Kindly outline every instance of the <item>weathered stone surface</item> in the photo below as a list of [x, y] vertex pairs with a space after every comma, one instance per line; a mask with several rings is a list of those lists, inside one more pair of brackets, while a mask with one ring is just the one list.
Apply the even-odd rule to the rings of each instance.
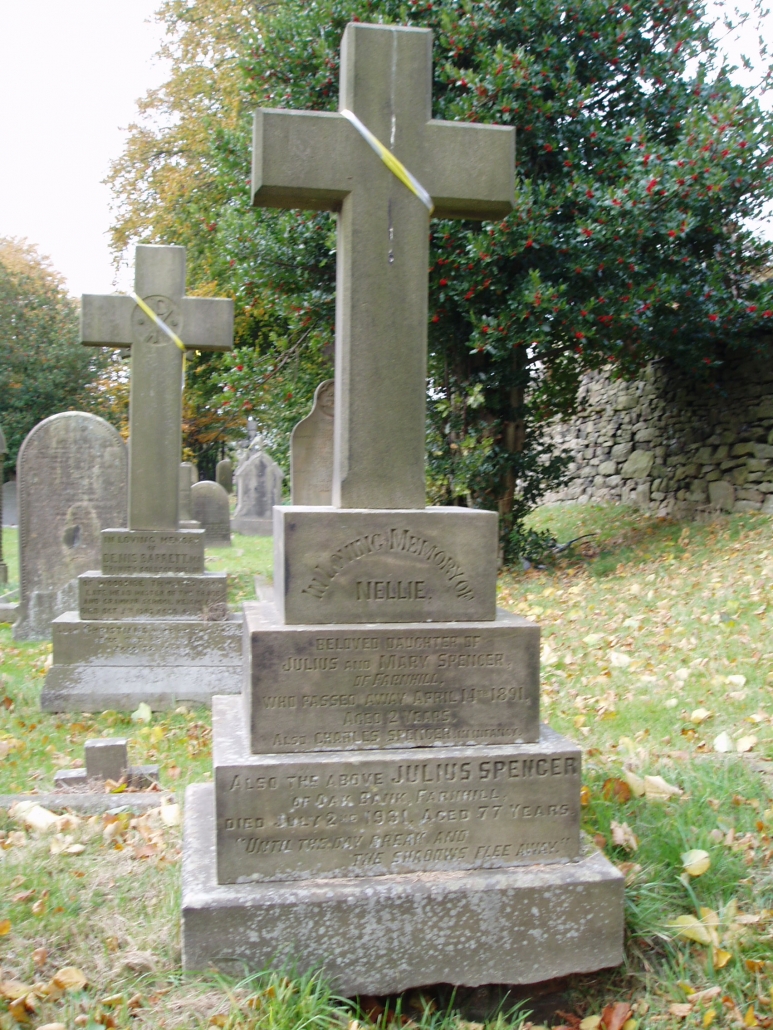
[[274, 577], [276, 602], [280, 617], [289, 624], [329, 624], [443, 621], [489, 621], [495, 618], [497, 519], [496, 513], [457, 507], [410, 510], [356, 510], [284, 506], [274, 509], [275, 558]]
[[245, 656], [250, 666], [244, 683], [251, 751], [282, 753], [321, 750], [347, 750], [438, 745], [505, 744], [539, 740], [539, 627], [518, 616], [500, 610], [495, 622], [390, 625], [289, 626], [280, 622], [273, 604], [245, 604]]
[[176, 532], [119, 530], [109, 529], [101, 533], [101, 567], [104, 575], [176, 573], [204, 574], [204, 530], [181, 530]]
[[[334, 505], [344, 508], [417, 508], [425, 506], [424, 476], [429, 210], [392, 174], [343, 114], [278, 110], [257, 110], [254, 125], [252, 188], [253, 204], [265, 207], [297, 207], [338, 211]], [[508, 127], [432, 120], [432, 35], [429, 30], [349, 23], [341, 47], [340, 109], [350, 111], [380, 140], [392, 149], [433, 198], [436, 217], [483, 219], [503, 216], [512, 209], [514, 186], [514, 131]]]
[[77, 605], [77, 578], [82, 572], [100, 567], [100, 534], [104, 528], [125, 526], [127, 507], [127, 452], [119, 433], [103, 419], [87, 413], [67, 412], [47, 418], [32, 430], [21, 446], [17, 465], [18, 473], [20, 577], [20, 605], [14, 635], [18, 640], [49, 639], [51, 620]]
[[223, 487], [213, 481], [199, 481], [191, 487], [191, 503], [194, 520], [198, 521], [205, 532], [205, 547], [231, 546], [230, 508], [227, 494]]
[[183, 963], [186, 970], [218, 969], [243, 975], [246, 966], [251, 972], [291, 961], [300, 973], [322, 968], [343, 995], [395, 993], [417, 985], [444, 982], [473, 986], [490, 983], [526, 983], [618, 965], [623, 959], [623, 876], [601, 853], [585, 845], [577, 861], [493, 870], [436, 872], [366, 878], [278, 883], [218, 885], [216, 875], [213, 786], [191, 785], [186, 793], [183, 868]]
[[317, 386], [311, 413], [296, 425], [291, 436], [291, 505], [328, 506], [332, 504], [334, 433], [334, 380], [328, 380]]
[[106, 620], [144, 618], [197, 618], [215, 612], [217, 608], [226, 608], [226, 573], [209, 573], [198, 576], [172, 574], [119, 576], [90, 571], [80, 576], [78, 581], [79, 595], [78, 610], [82, 620]]
[[191, 463], [185, 462], [180, 464], [179, 475], [178, 514], [178, 529], [195, 529], [200, 528], [199, 524], [193, 520], [191, 501], [191, 491], [194, 480], [195, 469]]
[[[179, 477], [181, 446], [181, 408], [182, 352], [130, 296], [116, 295], [108, 296], [84, 295], [81, 307], [81, 340], [85, 345], [131, 347], [130, 419], [131, 445], [129, 476], [129, 529], [178, 529]], [[142, 245], [135, 249], [135, 293], [180, 337], [186, 348], [198, 350], [231, 350], [233, 343], [233, 300], [218, 298], [185, 297], [185, 247]]]
[[539, 742], [519, 745], [361, 751], [344, 756], [327, 751], [280, 755], [250, 753], [240, 698], [213, 698], [213, 759], [217, 814], [218, 876], [219, 883], [388, 874], [445, 869], [496, 868], [533, 862], [549, 863], [576, 858], [579, 848], [579, 802], [581, 751], [576, 745], [543, 726]]
[[54, 646], [54, 664], [48, 673], [40, 704], [44, 711], [75, 711], [134, 710], [142, 700], [155, 710], [172, 709], [181, 704], [209, 704], [212, 694], [238, 694], [242, 688], [242, 618], [234, 614], [222, 621], [206, 622], [201, 619], [170, 621], [152, 619], [131, 621], [84, 621], [71, 611], [52, 623]]
[[124, 771], [128, 768], [128, 742], [126, 738], [100, 738], [86, 741], [84, 747], [85, 766], [87, 778], [93, 778], [119, 780]]
[[273, 531], [273, 506], [282, 504], [282, 469], [265, 452], [258, 450], [249, 455], [246, 461], [240, 464], [236, 472], [237, 504], [232, 523], [233, 531], [247, 535], [271, 535]]
[[647, 476], [654, 462], [654, 455], [652, 451], [643, 451], [635, 450], [630, 455], [622, 467], [620, 474], [623, 479], [642, 479]]
[[233, 466], [231, 460], [226, 458], [219, 461], [216, 466], [216, 482], [229, 494], [233, 491]]
[[732, 511], [735, 503], [735, 491], [733, 485], [726, 481], [722, 480], [713, 481], [708, 484], [709, 501], [712, 506], [725, 511]]

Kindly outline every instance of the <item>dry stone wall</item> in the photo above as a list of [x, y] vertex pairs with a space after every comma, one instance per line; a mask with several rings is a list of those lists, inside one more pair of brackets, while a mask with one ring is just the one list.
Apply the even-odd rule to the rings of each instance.
[[640, 382], [612, 381], [606, 373], [592, 373], [583, 380], [578, 396], [578, 413], [571, 420], [554, 422], [549, 431], [554, 444], [573, 455], [566, 486], [546, 496], [546, 502], [624, 502], [661, 515], [687, 516], [713, 510], [740, 512], [758, 510], [773, 513], [773, 366], [756, 359], [726, 370], [723, 382], [713, 388], [696, 386], [662, 361], [651, 364]]

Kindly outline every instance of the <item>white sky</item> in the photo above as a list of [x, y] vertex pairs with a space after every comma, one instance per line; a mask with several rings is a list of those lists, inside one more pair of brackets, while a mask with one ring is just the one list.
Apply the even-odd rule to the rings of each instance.
[[[110, 224], [109, 191], [102, 183], [111, 161], [122, 153], [126, 127], [136, 115], [136, 99], [164, 80], [165, 67], [153, 58], [162, 38], [162, 28], [150, 20], [160, 0], [0, 0], [0, 235], [23, 237], [36, 244], [66, 278], [71, 294], [113, 291], [114, 276], [107, 239]], [[755, 27], [748, 26], [742, 43], [726, 41], [734, 59], [742, 49], [755, 59]], [[738, 0], [740, 8], [751, 9], [751, 0]], [[714, 12], [722, 9], [721, 0], [712, 0]]]
[[162, 26], [149, 22], [159, 0], [0, 0], [0, 236], [27, 237], [66, 278], [71, 294], [113, 292], [113, 274], [107, 237], [110, 224], [109, 191], [102, 183], [112, 160], [122, 153], [126, 127], [136, 114], [135, 100], [164, 80], [164, 67], [152, 58], [162, 39]]

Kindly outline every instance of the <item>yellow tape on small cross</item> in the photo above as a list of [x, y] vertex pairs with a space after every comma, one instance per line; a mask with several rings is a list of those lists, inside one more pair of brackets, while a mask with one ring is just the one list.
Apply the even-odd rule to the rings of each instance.
[[185, 345], [178, 335], [174, 332], [146, 302], [135, 293], [130, 294], [137, 304], [146, 315], [169, 337], [184, 354], [186, 350]]
[[412, 192], [418, 197], [432, 215], [434, 207], [431, 197], [427, 191], [390, 150], [389, 151], [353, 112], [347, 109], [342, 109], [339, 113], [351, 123], [381, 159], [390, 171]]

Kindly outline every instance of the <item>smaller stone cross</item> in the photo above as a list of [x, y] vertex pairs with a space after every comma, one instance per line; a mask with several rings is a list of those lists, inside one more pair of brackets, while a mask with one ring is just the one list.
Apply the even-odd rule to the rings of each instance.
[[[131, 348], [129, 495], [129, 530], [176, 530], [178, 526], [179, 471], [182, 443], [182, 351], [142, 310], [132, 297], [119, 295], [83, 295], [81, 313], [81, 342], [86, 345]], [[185, 247], [140, 245], [135, 250], [135, 291], [184, 343], [187, 350], [231, 350], [233, 345], [233, 303], [230, 299], [185, 297]]]

